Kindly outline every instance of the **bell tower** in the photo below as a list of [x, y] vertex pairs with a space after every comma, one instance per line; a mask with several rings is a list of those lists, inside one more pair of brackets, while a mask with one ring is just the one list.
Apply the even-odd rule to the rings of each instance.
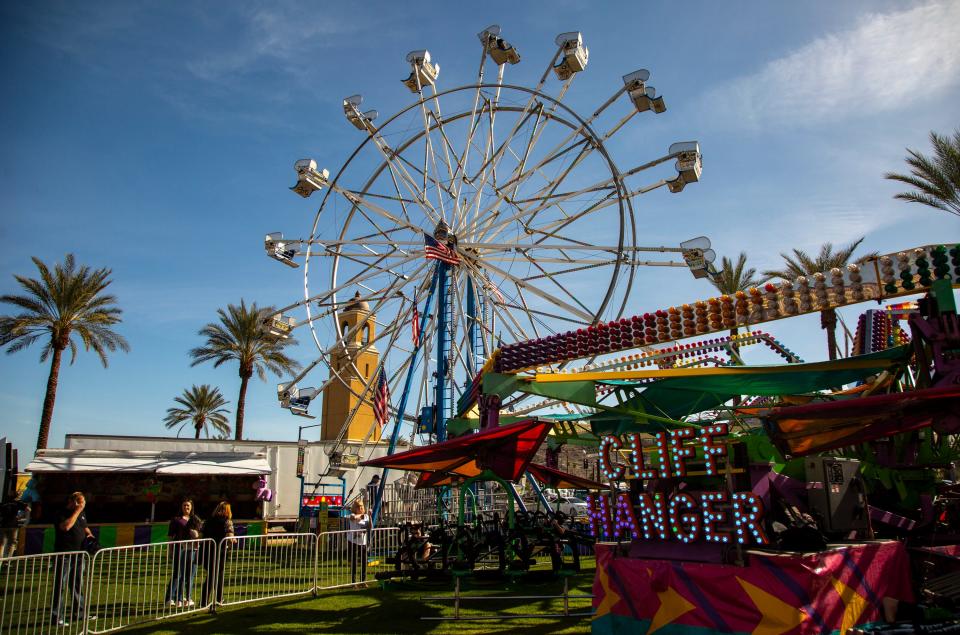
[[[361, 300], [358, 291], [353, 299], [340, 313], [340, 328], [343, 336], [353, 331], [344, 344], [331, 354], [331, 381], [323, 393], [321, 439], [326, 440], [335, 440], [351, 412], [357, 408], [345, 436], [345, 440], [362, 441], [374, 424], [373, 401], [373, 389], [368, 392], [358, 407], [359, 397], [363, 392], [366, 385], [376, 381], [375, 374], [379, 359], [379, 353], [373, 345], [361, 350], [375, 338], [375, 316], [370, 311], [368, 303]], [[380, 440], [381, 430], [376, 425], [370, 440], [375, 443]], [[334, 374], [333, 368], [339, 376], [339, 380]]]

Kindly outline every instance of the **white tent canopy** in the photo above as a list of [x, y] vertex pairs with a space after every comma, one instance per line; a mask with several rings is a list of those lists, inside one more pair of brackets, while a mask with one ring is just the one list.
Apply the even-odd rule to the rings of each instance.
[[37, 474], [98, 473], [147, 473], [165, 475], [264, 475], [273, 472], [264, 453], [246, 453], [175, 452], [107, 450], [47, 449], [41, 451], [26, 467], [27, 472]]

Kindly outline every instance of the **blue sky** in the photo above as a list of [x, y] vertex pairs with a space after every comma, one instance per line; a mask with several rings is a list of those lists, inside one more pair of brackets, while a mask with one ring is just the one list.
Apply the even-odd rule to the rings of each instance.
[[[579, 29], [590, 49], [590, 62], [563, 101], [586, 114], [613, 93], [625, 73], [644, 67], [669, 107], [664, 115], [637, 117], [609, 146], [621, 169], [663, 154], [670, 142], [697, 139], [704, 155], [704, 178], [677, 196], [660, 189], [637, 203], [640, 245], [674, 244], [691, 236], [708, 235], [721, 256], [747, 251], [758, 269], [779, 265], [779, 251], [867, 237], [863, 248], [883, 252], [960, 238], [957, 218], [891, 199], [900, 187], [881, 178], [885, 171], [902, 171], [905, 146], [928, 151], [928, 131], [952, 132], [960, 99], [960, 4], [952, 2], [650, 3], [560, 1], [542, 5], [489, 2], [475, 7], [413, 3], [240, 3], [88, 2], [4, 3], [0, 11], [0, 71], [5, 79], [0, 111], [0, 208], [4, 248], [0, 253], [0, 293], [16, 292], [12, 273], [34, 275], [31, 256], [54, 262], [70, 251], [88, 265], [111, 267], [132, 353], [114, 355], [107, 371], [89, 353], [63, 369], [49, 445], [61, 447], [64, 433], [165, 435], [161, 419], [175, 396], [192, 383], [213, 383], [235, 402], [239, 380], [234, 367], [190, 367], [186, 351], [201, 343], [196, 331], [222, 307], [241, 298], [282, 306], [302, 297], [302, 276], [263, 257], [263, 233], [309, 234], [317, 204], [290, 194], [295, 159], [311, 156], [335, 173], [363, 137], [343, 119], [341, 99], [358, 91], [384, 115], [413, 102], [400, 80], [409, 72], [404, 54], [426, 47], [442, 65], [442, 87], [472, 83], [478, 56], [477, 31], [495, 22], [524, 57], [508, 78], [519, 85], [534, 85], [552, 54], [557, 33]], [[33, 450], [46, 374], [37, 348], [0, 358], [1, 435], [10, 436], [26, 455]], [[627, 309], [635, 313], [711, 296], [710, 290], [683, 270], [642, 269]], [[295, 439], [300, 421], [277, 407], [274, 379], [251, 383], [245, 429], [251, 438]], [[817, 315], [764, 326], [809, 361], [826, 357]], [[293, 354], [305, 363], [316, 351], [305, 341]], [[861, 306], [842, 312], [852, 328]]]

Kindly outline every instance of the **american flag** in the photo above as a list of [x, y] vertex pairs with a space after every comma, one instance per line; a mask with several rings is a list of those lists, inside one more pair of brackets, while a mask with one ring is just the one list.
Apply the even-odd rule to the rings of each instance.
[[439, 242], [425, 232], [424, 237], [424, 250], [426, 259], [434, 259], [439, 260], [448, 264], [456, 265], [460, 263], [459, 257], [453, 249]]
[[389, 406], [390, 394], [388, 385], [383, 368], [381, 368], [379, 375], [374, 397], [373, 407], [376, 423], [382, 428], [386, 423], [389, 415]]
[[420, 318], [417, 306], [418, 305], [414, 304], [412, 322], [412, 343], [414, 347], [418, 347], [420, 343]]

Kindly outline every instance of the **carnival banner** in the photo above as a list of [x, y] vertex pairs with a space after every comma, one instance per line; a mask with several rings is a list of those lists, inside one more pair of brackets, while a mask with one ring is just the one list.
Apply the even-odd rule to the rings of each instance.
[[593, 587], [595, 612], [592, 631], [594, 635], [652, 633], [664, 635], [722, 633], [762, 635], [793, 635], [843, 633], [854, 626], [882, 621], [884, 600], [913, 601], [907, 552], [901, 543], [891, 541], [846, 546], [813, 554], [766, 553], [749, 552], [747, 566], [739, 566], [617, 557], [615, 545], [597, 545], [597, 573]]

